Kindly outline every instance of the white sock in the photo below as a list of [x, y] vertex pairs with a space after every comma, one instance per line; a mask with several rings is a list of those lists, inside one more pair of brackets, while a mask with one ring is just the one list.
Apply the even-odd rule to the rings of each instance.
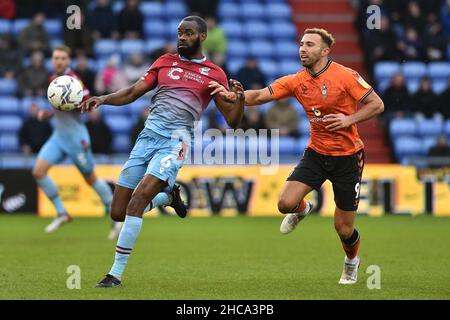
[[346, 255], [345, 258], [345, 263], [349, 264], [353, 264], [354, 265], [358, 263], [359, 262], [359, 258], [360, 257], [356, 256], [352, 259], [349, 259]]

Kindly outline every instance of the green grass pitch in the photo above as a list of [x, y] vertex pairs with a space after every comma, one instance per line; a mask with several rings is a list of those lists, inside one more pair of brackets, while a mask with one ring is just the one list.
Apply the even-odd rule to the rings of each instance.
[[[311, 216], [302, 221], [295, 233], [282, 236], [278, 230], [282, 217], [253, 218], [247, 217], [226, 218], [222, 217], [180, 219], [175, 217], [146, 218], [124, 275], [122, 288], [96, 289], [95, 284], [108, 272], [113, 260], [115, 243], [106, 239], [109, 228], [109, 220], [94, 218], [78, 219], [50, 235], [44, 234], [44, 228], [50, 220], [28, 215], [0, 215], [0, 299], [233, 299], [280, 299], [284, 300], [321, 299], [450, 299], [450, 218], [387, 216], [376, 218], [361, 216], [357, 218], [357, 227], [362, 237], [360, 256], [362, 260], [357, 285], [341, 286], [337, 284], [342, 270], [343, 254], [331, 218]], [[66, 289], [67, 269], [69, 265], [78, 265], [81, 270], [81, 289]], [[378, 265], [381, 271], [381, 289], [367, 289], [368, 265]]]

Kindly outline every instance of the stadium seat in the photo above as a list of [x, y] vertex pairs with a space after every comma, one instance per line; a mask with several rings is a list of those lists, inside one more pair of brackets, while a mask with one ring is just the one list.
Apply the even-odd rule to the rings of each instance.
[[5, 19], [0, 19], [0, 34], [8, 33], [10, 32], [12, 27], [10, 21]]
[[141, 2], [140, 7], [140, 9], [145, 18], [164, 18], [164, 11], [163, 4], [159, 2], [148, 2], [144, 1], [146, 2]]
[[390, 79], [386, 78], [379, 81], [378, 82], [377, 88], [380, 93], [384, 93], [389, 86], [390, 84]]
[[238, 40], [235, 38], [239, 38], [243, 36], [243, 30], [242, 26], [240, 22], [235, 20], [224, 20], [220, 25], [220, 26], [223, 30], [228, 38], [229, 39]]
[[178, 1], [167, 1], [164, 6], [164, 9], [166, 17], [170, 19], [176, 18], [180, 20], [184, 17], [188, 15], [188, 10], [184, 2]]
[[408, 79], [419, 79], [427, 74], [427, 67], [425, 63], [421, 62], [406, 62], [401, 67], [403, 75]]
[[129, 152], [131, 148], [130, 139], [128, 134], [116, 134], [113, 136], [113, 140], [112, 147], [113, 151], [117, 153], [127, 153]]
[[0, 96], [3, 95], [13, 95], [16, 93], [17, 89], [17, 85], [16, 81], [12, 79], [0, 78]]
[[258, 20], [263, 19], [267, 16], [267, 12], [265, 6], [259, 3], [250, 3], [246, 2], [241, 4], [241, 8], [240, 9], [242, 17], [242, 19], [246, 21], [249, 20]]
[[261, 70], [266, 76], [271, 77], [277, 77], [277, 76], [279, 73], [279, 65], [275, 60], [267, 59], [259, 59], [258, 62], [258, 64]]
[[300, 65], [300, 61], [297, 59], [285, 59], [287, 60], [282, 60], [280, 64], [280, 75], [294, 74], [304, 68]]
[[298, 139], [299, 149], [300, 147], [301, 153], [305, 150], [309, 143], [310, 138], [308, 137], [310, 136], [302, 136], [302, 137]]
[[257, 38], [267, 38], [269, 35], [269, 28], [267, 24], [263, 22], [257, 22], [249, 21], [251, 22], [246, 22], [244, 25], [244, 35], [250, 40], [254, 40]]
[[309, 137], [310, 133], [310, 124], [309, 120], [305, 117], [302, 117], [299, 122], [299, 126], [298, 129], [300, 133], [301, 134]]
[[424, 119], [418, 122], [418, 131], [419, 135], [424, 137], [429, 136], [437, 136], [443, 133], [443, 126], [444, 128], [443, 122], [438, 120], [432, 119]]
[[269, 24], [269, 34], [272, 38], [274, 40], [284, 39], [288, 39], [292, 40], [295, 45], [295, 40], [297, 36], [297, 32], [295, 27], [294, 24], [288, 22], [282, 21], [275, 21]]
[[16, 132], [21, 129], [20, 128], [22, 124], [23, 120], [20, 116], [12, 115], [2, 115], [0, 118], [0, 132]]
[[144, 53], [145, 49], [145, 42], [141, 40], [135, 39], [125, 39], [120, 42], [120, 51], [122, 55], [126, 56], [133, 53]]
[[241, 10], [240, 6], [234, 3], [228, 3], [220, 2], [218, 6], [218, 15], [220, 19], [220, 20], [231, 19], [237, 19], [241, 17]]
[[130, 130], [133, 124], [132, 120], [130, 117], [121, 115], [105, 115], [104, 119], [114, 133], [129, 133]]
[[168, 37], [169, 35], [167, 23], [163, 20], [157, 19], [148, 19], [150, 20], [145, 20], [144, 25], [144, 32], [146, 36], [150, 40], [154, 38], [161, 38]]
[[440, 94], [444, 91], [445, 91], [448, 85], [448, 80], [444, 79], [442, 80], [438, 79], [432, 81], [432, 89], [436, 94]]
[[285, 20], [290, 21], [291, 17], [291, 10], [288, 4], [284, 3], [268, 3], [266, 7], [266, 12], [267, 10], [268, 16], [272, 19], [281, 19]]
[[427, 137], [422, 140], [422, 154], [427, 154], [430, 148], [435, 145], [437, 141], [437, 137]]
[[241, 58], [235, 58], [233, 59], [229, 59], [227, 62], [227, 67], [229, 71], [231, 74], [235, 74], [239, 69], [245, 65], [245, 59]]
[[450, 76], [450, 62], [430, 62], [428, 66], [428, 73], [429, 77], [433, 80], [447, 80]]
[[266, 113], [275, 103], [275, 101], [271, 101], [269, 102], [256, 107], [254, 108], [258, 108], [261, 113]]
[[270, 41], [262, 40], [254, 40], [256, 41], [251, 41], [249, 47], [250, 55], [251, 55], [257, 58], [269, 58], [272, 56], [273, 52], [273, 46]]
[[124, 8], [124, 4], [125, 5], [123, 1], [114, 1], [112, 8], [114, 12], [115, 13], [117, 14]]
[[383, 79], [389, 79], [396, 73], [400, 71], [400, 64], [396, 62], [382, 61], [384, 62], [379, 62], [375, 64], [374, 70], [374, 74], [377, 82], [378, 82]]
[[141, 113], [144, 108], [149, 106], [150, 105], [150, 101], [148, 98], [144, 97], [143, 97], [141, 98], [140, 98], [130, 104], [130, 109], [132, 116], [137, 118]]
[[445, 134], [448, 136], [450, 136], [450, 119], [449, 119], [445, 121], [444, 128]]
[[417, 134], [418, 130], [416, 122], [414, 119], [404, 118], [406, 119], [393, 119], [389, 124], [389, 133], [390, 135], [393, 139], [402, 136], [413, 136]]
[[51, 37], [61, 37], [63, 33], [63, 22], [59, 19], [46, 19], [44, 22], [44, 27], [45, 29]]
[[146, 44], [145, 48], [146, 52], [151, 52], [155, 50], [164, 46], [167, 42], [165, 39], [161, 38], [152, 38], [154, 39], [149, 39], [146, 43]]
[[397, 158], [398, 159], [403, 158], [401, 157], [407, 156], [418, 155], [423, 154], [422, 140], [418, 138], [410, 137], [398, 137], [393, 141], [394, 143], [394, 151]]
[[292, 154], [295, 152], [294, 150], [299, 147], [298, 146], [297, 139], [296, 139], [293, 137], [280, 136], [279, 139], [279, 151], [281, 155]]
[[118, 48], [118, 42], [114, 40], [106, 39], [100, 39], [95, 42], [94, 47], [94, 52], [97, 57], [105, 57], [109, 56], [114, 53], [117, 52]]
[[29, 19], [15, 19], [12, 26], [12, 30], [11, 30], [14, 35], [16, 35], [24, 28], [30, 24], [31, 20]]
[[20, 106], [19, 105], [22, 114], [26, 115], [30, 106], [33, 102], [37, 103], [40, 108], [51, 108], [46, 98], [42, 97], [25, 97], [21, 99]]
[[3, 152], [18, 152], [19, 150], [19, 139], [17, 134], [7, 133], [5, 134], [1, 134], [0, 137], [0, 151]]
[[231, 57], [240, 57], [242, 58], [248, 55], [248, 47], [245, 41], [229, 41], [228, 44], [227, 50], [227, 54]]
[[420, 84], [420, 79], [408, 78], [406, 80], [406, 86], [410, 94], [414, 94], [419, 88]]
[[274, 54], [277, 58], [282, 59], [286, 58], [290, 59], [294, 59], [299, 57], [299, 46], [296, 42], [284, 40], [285, 41], [277, 41], [274, 45]]
[[0, 96], [0, 113], [3, 117], [4, 114], [15, 114], [19, 115], [21, 112], [20, 105], [18, 99], [13, 96], [9, 96], [4, 97]]
[[123, 116], [129, 116], [130, 114], [130, 108], [126, 106], [119, 106], [105, 105], [100, 108], [100, 111], [103, 117], [108, 117], [114, 115], [114, 116], [118, 115]]

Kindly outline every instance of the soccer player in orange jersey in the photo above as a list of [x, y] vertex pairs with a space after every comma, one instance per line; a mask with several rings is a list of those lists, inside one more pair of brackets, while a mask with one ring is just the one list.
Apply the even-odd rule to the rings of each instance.
[[[318, 190], [327, 178], [332, 183], [336, 207], [334, 217], [335, 228], [341, 240], [345, 255], [343, 272], [339, 284], [356, 284], [359, 264], [358, 250], [360, 242], [360, 236], [354, 225], [360, 195], [359, 191], [364, 163], [364, 145], [358, 134], [356, 124], [374, 117], [385, 109], [381, 99], [357, 72], [330, 60], [328, 56], [334, 41], [333, 35], [323, 29], [306, 29], [300, 43], [299, 55], [304, 69], [296, 73], [279, 78], [267, 87], [259, 90], [245, 90], [245, 105], [258, 105], [288, 97], [295, 97], [302, 104], [310, 122], [311, 139], [300, 162], [289, 176], [279, 199], [278, 208], [281, 213], [287, 214], [280, 227], [281, 233], [286, 234], [294, 230], [298, 224], [312, 209], [312, 204], [304, 201], [304, 197], [314, 189]], [[215, 91], [210, 94], [218, 93], [230, 101], [235, 101], [235, 95], [214, 82]], [[357, 108], [358, 103], [363, 104], [362, 108]]]

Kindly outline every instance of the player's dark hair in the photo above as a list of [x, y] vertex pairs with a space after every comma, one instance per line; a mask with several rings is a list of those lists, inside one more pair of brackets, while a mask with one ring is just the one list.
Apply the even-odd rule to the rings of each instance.
[[55, 47], [53, 51], [62, 51], [67, 53], [70, 58], [72, 53], [72, 52], [71, 48], [65, 45], [59, 45]]
[[207, 33], [207, 25], [206, 21], [202, 18], [198, 16], [188, 16], [183, 19], [183, 21], [193, 21], [197, 23], [199, 33]]
[[305, 29], [304, 34], [316, 34], [320, 35], [324, 43], [330, 48], [335, 42], [335, 40], [331, 33], [324, 29], [320, 28], [307, 28], [309, 29]]

